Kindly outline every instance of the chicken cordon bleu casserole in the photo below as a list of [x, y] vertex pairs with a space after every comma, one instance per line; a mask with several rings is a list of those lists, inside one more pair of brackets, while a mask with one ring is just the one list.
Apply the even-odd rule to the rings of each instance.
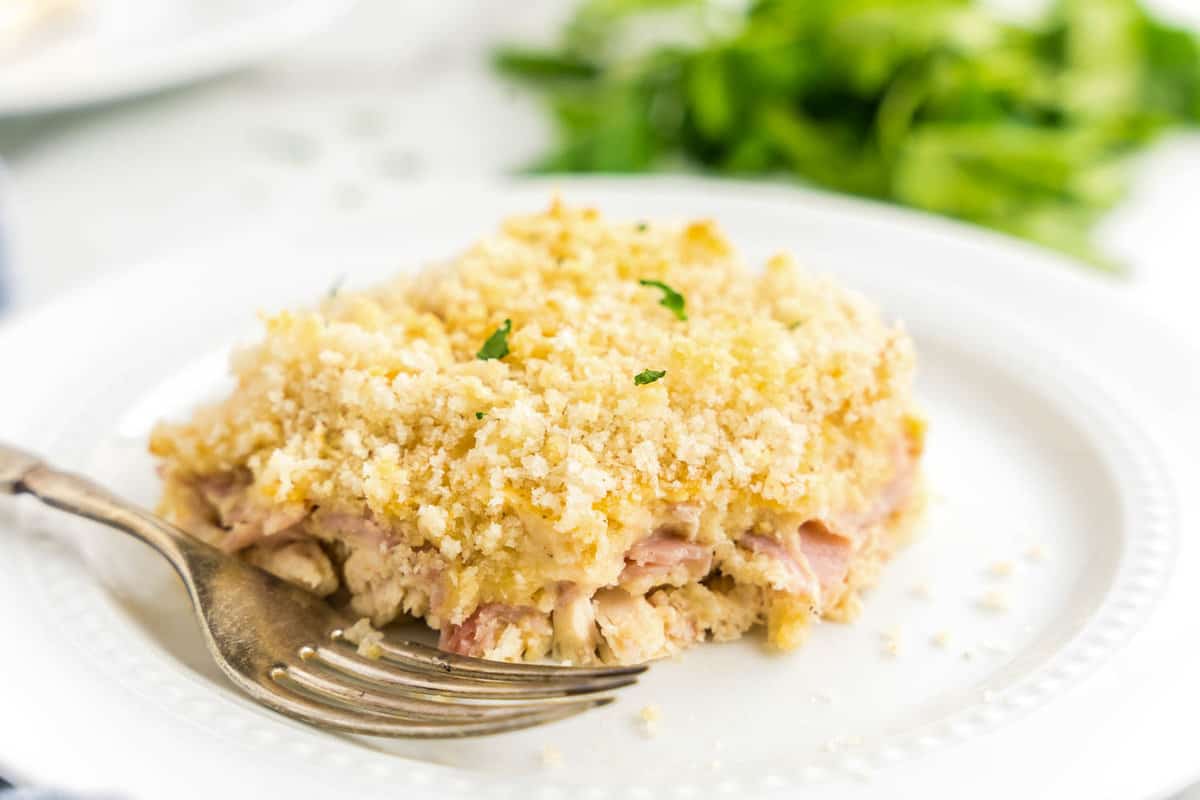
[[924, 427], [912, 399], [914, 349], [910, 337], [861, 298], [777, 255], [760, 270], [746, 269], [713, 223], [608, 222], [595, 210], [553, 203], [545, 213], [515, 217], [452, 262], [366, 292], [334, 292], [316, 308], [269, 315], [262, 340], [233, 356], [236, 389], [183, 424], [160, 424], [150, 440], [166, 483], [160, 511], [188, 532], [317, 594], [338, 596], [374, 626], [416, 617], [438, 632], [443, 650], [494, 659], [627, 664], [662, 657], [704, 640], [727, 641], [761, 625], [771, 647], [794, 649], [815, 621], [852, 619], [882, 563], [903, 543], [923, 503], [919, 467]]

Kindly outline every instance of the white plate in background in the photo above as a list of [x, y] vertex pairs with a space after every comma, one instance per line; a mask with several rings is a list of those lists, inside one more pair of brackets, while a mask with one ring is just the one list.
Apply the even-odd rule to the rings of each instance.
[[75, 6], [30, 29], [26, 37], [8, 44], [0, 56], [0, 116], [58, 110], [147, 92], [208, 77], [250, 63], [327, 26], [350, 6], [350, 0], [76, 0]]
[[[716, 218], [752, 264], [780, 248], [864, 291], [913, 330], [921, 358], [919, 392], [931, 421], [927, 470], [935, 496], [921, 537], [887, 568], [855, 625], [823, 625], [796, 654], [770, 656], [756, 639], [701, 647], [656, 667], [615, 705], [548, 728], [461, 742], [381, 741], [331, 735], [291, 723], [242, 699], [209, 664], [170, 569], [137, 542], [28, 504], [0, 503], [0, 638], [21, 643], [0, 682], [0, 766], [20, 778], [140, 798], [232, 796], [474, 798], [793, 796], [802, 789], [826, 798], [952, 797], [968, 789], [974, 798], [1155, 797], [1200, 774], [1187, 726], [1200, 698], [1193, 613], [1200, 599], [1200, 566], [1194, 544], [1200, 434], [1197, 356], [1064, 261], [1028, 245], [913, 213], [814, 193], [687, 179], [597, 179], [483, 185], [438, 183], [398, 188], [357, 212], [330, 213], [320, 202], [247, 221], [247, 229], [150, 263], [0, 327], [6, 391], [0, 394], [0, 434], [150, 505], [156, 480], [144, 446], [149, 426], [222, 391], [224, 355], [232, 342], [255, 335], [254, 310], [311, 300], [344, 274], [352, 287], [451, 253], [489, 231], [505, 213], [542, 208], [556, 186], [566, 201], [594, 203], [613, 217]], [[663, 709], [657, 737], [644, 737], [636, 713], [649, 702]], [[546, 768], [540, 758], [547, 744], [562, 752], [562, 767]], [[1008, 610], [989, 610], [981, 600], [998, 591]], [[883, 634], [899, 635], [899, 654], [887, 654]], [[1015, 566], [1008, 578], [988, 574], [1001, 560]]]

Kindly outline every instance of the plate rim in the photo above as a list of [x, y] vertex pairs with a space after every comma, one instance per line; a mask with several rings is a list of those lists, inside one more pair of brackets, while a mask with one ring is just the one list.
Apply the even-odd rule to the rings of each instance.
[[[800, 200], [811, 204], [807, 211], [824, 211], [840, 215], [868, 213], [873, 217], [884, 217], [885, 221], [910, 228], [913, 222], [911, 212], [856, 200], [787, 188], [763, 187], [751, 184], [738, 190], [734, 194], [750, 189], [759, 199], [775, 204], [782, 196], [793, 202]], [[124, 281], [135, 279], [138, 272], [136, 268], [103, 278], [98, 284], [77, 290], [69, 297], [4, 322], [0, 322], [0, 343], [19, 337], [21, 330], [37, 327], [36, 320], [50, 320], [65, 313], [72, 303], [88, 295], [110, 292]], [[577, 184], [600, 189], [609, 184], [624, 190], [642, 184], [669, 194], [680, 189], [680, 180], [591, 178], [581, 181], [559, 179], [536, 181], [473, 181], [468, 183], [484, 192], [494, 192], [498, 196], [508, 194], [515, 185], [520, 189], [554, 186], [567, 187], [564, 191]], [[979, 232], [961, 224], [925, 217], [923, 228], [945, 228], [932, 233], [955, 236], [966, 232], [969, 239], [979, 239]], [[1055, 262], [1069, 270], [1076, 269], [1065, 260], [1024, 244], [1043, 260]], [[995, 234], [985, 237], [979, 246], [1023, 244]], [[1038, 274], [1036, 281], [1062, 279], [1073, 284], [1077, 276], [1065, 277], [1070, 273], [1064, 272], [1055, 278], [1046, 278]], [[709, 187], [713, 182], [705, 179], [686, 178], [682, 183], [694, 189], [697, 181]], [[1187, 348], [1189, 345], [1162, 328], [1158, 333]], [[1126, 311], [1136, 315], [1140, 311], [1126, 302]], [[717, 181], [722, 190], [730, 189], [730, 182]], [[1028, 266], [1028, 270], [1041, 270], [1046, 265]], [[1124, 300], [1112, 295], [1107, 295], [1109, 301]], [[442, 191], [450, 190], [443, 180], [440, 184]], [[454, 191], [461, 191], [461, 183], [452, 185]], [[162, 258], [149, 261], [148, 265], [162, 262]], [[999, 242], [987, 242], [986, 238], [996, 238]], [[717, 198], [713, 203], [720, 206], [721, 198]], [[150, 268], [145, 264], [140, 269]]]

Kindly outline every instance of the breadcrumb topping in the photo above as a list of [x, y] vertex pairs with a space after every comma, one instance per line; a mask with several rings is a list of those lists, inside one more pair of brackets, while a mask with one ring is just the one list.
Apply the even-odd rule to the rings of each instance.
[[[330, 551], [355, 593], [369, 590], [375, 599], [355, 606], [379, 625], [403, 611], [425, 617], [435, 628], [456, 625], [487, 602], [550, 612], [554, 587], [568, 580], [592, 592], [616, 584], [631, 545], [647, 536], [653, 521], [682, 503], [701, 510], [690, 540], [712, 546], [719, 560], [751, 563], [728, 544], [743, 532], [795, 527], [807, 520], [870, 514], [872, 502], [894, 476], [898, 441], [919, 453], [922, 423], [912, 410], [913, 345], [901, 326], [886, 323], [866, 300], [802, 269], [786, 255], [773, 256], [760, 273], [746, 269], [712, 222], [677, 225], [609, 223], [593, 210], [554, 203], [545, 213], [515, 217], [449, 264], [366, 292], [339, 291], [316, 308], [266, 314], [264, 339], [237, 352], [231, 363], [237, 386], [231, 397], [182, 423], [159, 425], [150, 446], [163, 461], [169, 488], [197, 484], [211, 476], [239, 475], [249, 496], [292, 521], [312, 513], [305, 525], [325, 540], [349, 537], [346, 519], [360, 520], [355, 541], [370, 541], [371, 559], [403, 564], [407, 575], [450, 574], [436, 593], [390, 592], [367, 570], [367, 547]], [[781, 600], [775, 618], [779, 641], [799, 642], [808, 604], [786, 618]], [[512, 652], [542, 652], [543, 631], [530, 628]], [[179, 519], [184, 500], [170, 495], [163, 503]], [[851, 593], [842, 604], [849, 617], [858, 600]]]

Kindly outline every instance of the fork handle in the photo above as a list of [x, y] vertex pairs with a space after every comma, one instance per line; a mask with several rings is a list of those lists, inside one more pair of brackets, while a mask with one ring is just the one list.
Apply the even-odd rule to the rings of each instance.
[[63, 511], [93, 520], [133, 535], [159, 551], [179, 569], [183, 563], [183, 551], [195, 544], [185, 534], [141, 507], [119, 497], [86, 478], [52, 468], [32, 455], [0, 443], [0, 494], [30, 494], [45, 504]]

